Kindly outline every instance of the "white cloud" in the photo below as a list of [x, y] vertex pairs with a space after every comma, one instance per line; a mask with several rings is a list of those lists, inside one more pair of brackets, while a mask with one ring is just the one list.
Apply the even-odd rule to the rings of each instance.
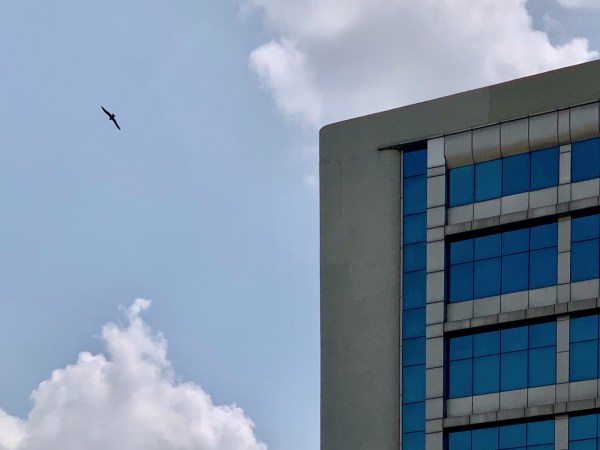
[[523, 0], [294, 0], [244, 0], [246, 5], [262, 11], [267, 25], [274, 35], [274, 39], [252, 51], [249, 62], [264, 85], [270, 90], [281, 112], [317, 127], [329, 122], [382, 110], [586, 61], [598, 56], [589, 49], [587, 39], [574, 39], [561, 46], [552, 46], [546, 33], [534, 30]]
[[569, 9], [580, 9], [578, 8], [587, 9], [600, 9], [600, 0], [556, 0], [562, 6]]
[[154, 333], [138, 315], [151, 305], [147, 300], [138, 299], [126, 310], [128, 322], [124, 327], [110, 322], [102, 328], [102, 338], [106, 344], [107, 356], [81, 352], [76, 363], [57, 370], [33, 392], [34, 406], [26, 420], [9, 416], [0, 410], [0, 450], [82, 450], [266, 450], [266, 445], [258, 441], [253, 432], [253, 423], [238, 406], [215, 406], [209, 395], [196, 384], [176, 382], [172, 367], [167, 357], [167, 344], [162, 335]]

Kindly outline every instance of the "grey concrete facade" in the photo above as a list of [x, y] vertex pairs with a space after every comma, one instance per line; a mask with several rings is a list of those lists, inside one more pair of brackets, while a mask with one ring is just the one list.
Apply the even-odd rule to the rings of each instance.
[[[418, 142], [428, 148], [427, 245], [427, 276], [426, 449], [443, 450], [443, 433], [457, 427], [529, 417], [554, 416], [556, 425], [556, 448], [564, 449], [569, 412], [600, 407], [600, 381], [568, 383], [568, 326], [570, 313], [600, 307], [600, 280], [570, 283], [570, 212], [600, 206], [600, 180], [570, 183], [571, 142], [600, 135], [600, 62], [593, 62], [343, 122], [323, 127], [320, 136], [321, 269], [321, 450], [396, 450], [401, 448], [401, 323], [402, 223], [401, 154], [403, 146]], [[445, 304], [445, 240], [447, 236], [548, 216], [559, 216], [558, 286], [454, 304]], [[542, 316], [557, 319], [557, 385], [450, 400], [444, 400], [444, 334]], [[447, 209], [445, 189], [447, 169], [549, 147], [560, 146], [560, 181], [558, 187]]]

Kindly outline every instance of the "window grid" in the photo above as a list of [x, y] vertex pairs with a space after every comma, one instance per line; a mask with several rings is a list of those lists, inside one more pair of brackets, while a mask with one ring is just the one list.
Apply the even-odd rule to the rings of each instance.
[[558, 185], [559, 149], [558, 146], [546, 149], [535, 151], [461, 167], [449, 170], [448, 202], [449, 206], [453, 207], [525, 192], [538, 190]]
[[448, 279], [448, 302], [453, 303], [535, 289], [555, 285], [557, 278], [558, 240], [558, 227], [556, 222], [459, 241], [449, 244], [450, 264], [450, 271]]
[[572, 218], [571, 223], [571, 282], [575, 282], [599, 278], [600, 274], [599, 270], [600, 266], [600, 214], [596, 214], [580, 217]]
[[583, 415], [573, 416], [569, 417], [569, 449], [574, 450], [595, 450], [600, 447], [600, 435], [599, 430], [600, 414], [587, 414]]
[[571, 182], [577, 182], [600, 177], [600, 138], [596, 138], [577, 142], [572, 144], [571, 149]]
[[426, 281], [426, 224], [427, 150], [403, 152], [403, 225], [402, 332], [402, 435], [404, 447], [416, 450], [425, 450], [425, 357], [426, 295], [425, 291]]
[[456, 398], [556, 384], [556, 321], [532, 325], [523, 326], [451, 338], [448, 342], [448, 398]]
[[488, 427], [470, 430], [447, 433], [447, 450], [507, 450], [512, 449], [517, 450], [554, 450], [555, 430], [554, 420], [545, 420], [536, 422], [520, 423], [495, 427]]

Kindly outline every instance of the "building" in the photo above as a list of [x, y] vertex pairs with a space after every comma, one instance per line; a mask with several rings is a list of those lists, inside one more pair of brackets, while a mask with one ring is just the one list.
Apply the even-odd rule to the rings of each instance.
[[600, 61], [596, 61], [330, 125], [323, 128], [320, 136], [322, 397], [321, 402], [322, 450], [407, 450], [600, 449], [599, 299], [600, 235]]

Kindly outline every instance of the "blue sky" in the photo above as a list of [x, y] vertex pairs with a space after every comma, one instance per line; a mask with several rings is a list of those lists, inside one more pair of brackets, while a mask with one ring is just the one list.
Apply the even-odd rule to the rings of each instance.
[[[237, 404], [256, 425], [246, 448], [301, 450], [319, 448], [319, 300], [317, 148], [318, 128], [326, 123], [596, 58], [600, 47], [600, 2], [593, 0], [436, 1], [342, 0], [182, 0], [175, 2], [148, 0], [89, 2], [62, 0], [56, 2], [4, 0], [0, 6], [0, 102], [0, 270], [2, 282], [0, 289], [0, 406], [24, 436], [33, 436], [44, 414], [62, 417], [44, 394], [57, 387], [74, 391], [73, 409], [85, 390], [76, 377], [51, 378], [53, 370], [84, 367], [89, 361], [78, 353], [102, 354], [119, 369], [118, 341], [148, 346], [150, 355], [162, 355], [158, 331], [167, 339], [170, 367], [164, 382], [175, 390], [193, 381], [219, 405]], [[0, 450], [38, 448], [3, 437], [0, 429]], [[117, 131], [99, 107], [114, 111], [123, 131]], [[124, 340], [101, 332], [106, 323], [115, 323]], [[152, 300], [152, 306], [127, 311], [137, 297]], [[73, 448], [109, 448], [106, 441], [92, 447], [83, 435]], [[195, 444], [195, 448], [245, 448], [240, 444]], [[81, 428], [101, 426], [93, 420], [81, 418]], [[134, 360], [145, 362], [142, 350]]]

